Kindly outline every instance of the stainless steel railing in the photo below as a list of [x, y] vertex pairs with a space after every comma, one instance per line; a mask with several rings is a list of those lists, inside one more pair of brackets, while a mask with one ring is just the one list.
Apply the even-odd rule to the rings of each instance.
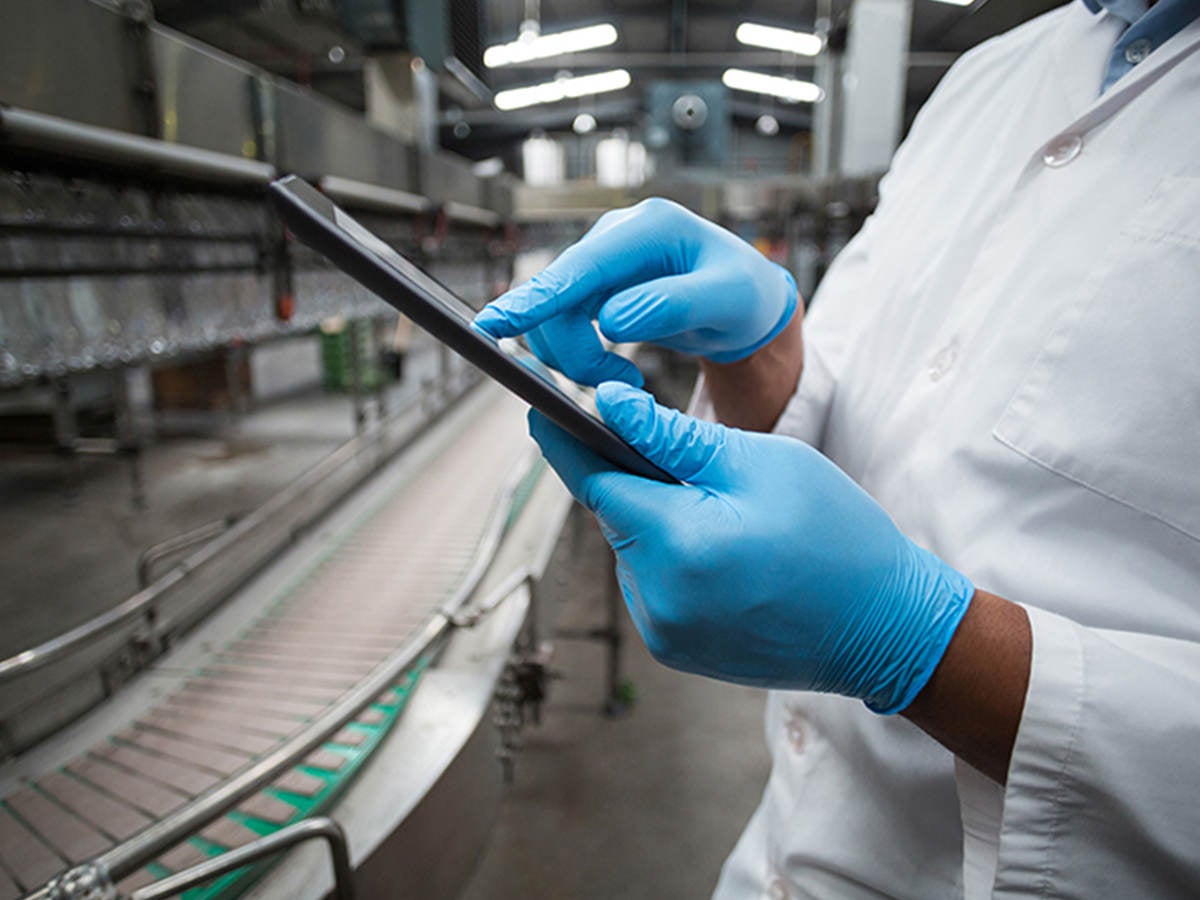
[[[489, 518], [475, 558], [457, 589], [427, 623], [365, 678], [293, 738], [170, 815], [146, 827], [131, 838], [31, 894], [26, 900], [54, 900], [62, 896], [56, 883], [80, 879], [90, 872], [104, 872], [113, 882], [120, 880], [271, 782], [283, 772], [296, 765], [356, 717], [382, 692], [393, 684], [459, 622], [469, 624], [460, 618], [498, 550], [515, 492], [536, 458], [532, 453], [524, 459], [501, 492]], [[528, 576], [523, 572], [518, 580], [507, 579], [475, 608], [486, 613], [523, 584]]]
[[325, 817], [312, 817], [296, 823], [264, 837], [134, 891], [129, 900], [161, 900], [181, 893], [241, 867], [286, 850], [300, 843], [316, 838], [323, 839], [329, 847], [334, 875], [334, 900], [357, 900], [346, 835], [336, 820]]
[[[26, 749], [114, 689], [106, 666], [148, 647], [151, 656], [130, 665], [143, 665], [169, 637], [199, 620], [317, 518], [414, 438], [422, 428], [446, 410], [475, 384], [478, 376], [467, 368], [451, 378], [446, 390], [416, 395], [379, 425], [342, 445], [265, 503], [163, 574], [160, 578], [109, 610], [49, 640], [0, 661], [0, 731], [10, 753]], [[54, 664], [64, 671], [33, 677]]]

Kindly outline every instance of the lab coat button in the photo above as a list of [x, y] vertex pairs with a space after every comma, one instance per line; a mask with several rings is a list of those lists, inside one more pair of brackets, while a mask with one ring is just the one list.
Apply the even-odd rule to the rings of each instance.
[[1124, 55], [1127, 62], [1135, 65], [1143, 61], [1151, 52], [1153, 48], [1151, 42], [1146, 39], [1142, 39], [1132, 42], [1126, 49]]
[[945, 347], [936, 354], [931, 361], [928, 373], [931, 380], [936, 382], [946, 375], [953, 367], [957, 360], [957, 348], [952, 344]]
[[776, 877], [770, 882], [765, 896], [770, 900], [789, 900], [790, 893], [786, 885], [781, 878]]
[[806, 724], [803, 716], [798, 710], [792, 709], [789, 711], [785, 727], [787, 738], [793, 752], [799, 754], [804, 752], [807, 736]]
[[1044, 151], [1043, 158], [1045, 165], [1054, 168], [1066, 165], [1078, 156], [1082, 148], [1082, 139], [1077, 135], [1063, 135], [1056, 138], [1047, 145]]

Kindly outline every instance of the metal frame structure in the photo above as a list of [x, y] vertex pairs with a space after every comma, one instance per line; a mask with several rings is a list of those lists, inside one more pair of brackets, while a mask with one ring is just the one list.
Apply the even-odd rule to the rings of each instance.
[[[266, 503], [164, 573], [155, 582], [104, 613], [48, 641], [0, 661], [0, 714], [10, 751], [27, 747], [114, 689], [115, 674], [104, 671], [113, 659], [133, 657], [136, 672], [169, 645], [173, 636], [198, 620], [333, 504], [371, 474], [473, 385], [478, 377], [472, 370], [462, 370], [462, 377], [444, 385], [445, 393], [416, 397], [375, 428], [347, 442]], [[60, 667], [53, 677], [42, 682], [32, 680], [39, 671], [53, 665]], [[18, 732], [14, 719], [23, 714], [27, 724]], [[39, 722], [28, 723], [31, 712], [40, 712]], [[85, 682], [99, 675], [89, 690]], [[133, 671], [118, 673], [127, 678]]]
[[87, 894], [67, 893], [67, 886], [119, 881], [277, 778], [280, 773], [298, 764], [356, 717], [423, 656], [433, 650], [452, 628], [472, 626], [537, 575], [539, 562], [515, 574], [472, 607], [468, 605], [491, 564], [500, 545], [513, 498], [533, 462], [529, 456], [500, 493], [474, 559], [456, 591], [428, 621], [371, 673], [290, 739], [199, 797], [90, 861], [68, 871], [28, 897], [32, 900], [79, 900]]
[[[381, 315], [379, 302], [292, 241], [267, 209], [263, 188], [277, 172], [294, 171], [320, 182], [334, 197], [365, 212], [367, 222], [446, 278], [465, 258], [482, 292], [501, 254], [511, 260], [513, 244], [496, 238], [512, 203], [506, 191], [473, 176], [467, 162], [407, 145], [346, 109], [154, 23], [149, 3], [90, 0], [12, 0], [13, 27], [0, 34], [0, 185], [0, 388], [41, 383], [59, 449], [66, 453], [119, 452], [131, 459], [134, 506], [145, 502], [138, 454], [143, 443], [120, 383], [124, 369], [191, 357], [222, 347], [244, 356], [246, 346], [290, 334], [310, 333], [328, 316], [367, 321]], [[220, 601], [225, 594], [462, 393], [461, 375], [443, 355], [437, 382], [425, 386], [421, 400], [389, 415], [377, 390], [375, 424], [369, 429], [363, 356], [351, 340], [349, 385], [357, 436], [261, 509], [236, 523], [134, 595], [91, 621], [0, 662], [0, 754], [17, 753], [111, 692]], [[115, 441], [79, 438], [71, 377], [97, 368], [118, 372], [113, 393], [118, 433]]]
[[275, 167], [267, 162], [241, 158], [200, 148], [168, 143], [159, 140], [88, 125], [27, 110], [9, 107], [0, 109], [0, 139], [13, 147], [60, 155], [74, 159], [138, 170], [144, 173], [242, 187], [263, 187], [275, 176]]
[[346, 836], [340, 825], [333, 819], [326, 817], [311, 817], [267, 836], [137, 890], [130, 895], [130, 900], [156, 900], [177, 895], [244, 866], [282, 852], [308, 840], [323, 839], [329, 848], [334, 876], [334, 900], [356, 900], [357, 895]]

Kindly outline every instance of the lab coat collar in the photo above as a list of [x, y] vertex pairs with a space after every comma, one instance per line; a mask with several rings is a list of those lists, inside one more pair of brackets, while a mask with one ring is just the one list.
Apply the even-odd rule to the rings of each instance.
[[1051, 49], [1055, 79], [1065, 95], [1070, 121], [1078, 120], [1097, 101], [1104, 74], [1112, 48], [1127, 24], [1113, 16], [1092, 14], [1090, 6], [1085, 3], [1072, 5], [1064, 11], [1064, 16], [1053, 36]]
[[1144, 0], [1082, 0], [1084, 6], [1093, 13], [1098, 14], [1103, 10], [1124, 20], [1127, 24], [1131, 24], [1139, 17], [1147, 11], [1148, 3]]
[[1097, 96], [1108, 54], [1127, 24], [1112, 15], [1094, 16], [1086, 4], [1073, 4], [1054, 39], [1052, 51], [1056, 75], [1067, 99], [1071, 120], [1063, 129], [1082, 133], [1110, 117], [1134, 99], [1186, 58], [1200, 49], [1200, 19], [1194, 21], [1175, 34], [1138, 66], [1101, 95]]

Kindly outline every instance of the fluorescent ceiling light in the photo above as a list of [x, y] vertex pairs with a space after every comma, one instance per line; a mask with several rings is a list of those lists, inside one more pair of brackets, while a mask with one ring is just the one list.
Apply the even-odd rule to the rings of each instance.
[[934, 1], [957, 6], [970, 6], [975, 0], [936, 0]]
[[578, 52], [611, 45], [618, 39], [618, 31], [613, 24], [599, 24], [551, 34], [537, 35], [531, 32], [524, 33], [516, 41], [487, 48], [483, 56], [484, 66], [491, 68]]
[[748, 22], [744, 22], [735, 30], [735, 37], [740, 43], [763, 48], [788, 52], [808, 56], [816, 56], [821, 50], [824, 42], [818, 35]]
[[815, 103], [824, 98], [824, 92], [820, 87], [810, 82], [734, 68], [729, 68], [722, 74], [722, 82], [731, 89], [770, 95], [789, 101]]
[[583, 76], [560, 78], [553, 81], [496, 92], [493, 103], [499, 110], [510, 110], [622, 89], [628, 86], [632, 80], [628, 70], [617, 69]]

